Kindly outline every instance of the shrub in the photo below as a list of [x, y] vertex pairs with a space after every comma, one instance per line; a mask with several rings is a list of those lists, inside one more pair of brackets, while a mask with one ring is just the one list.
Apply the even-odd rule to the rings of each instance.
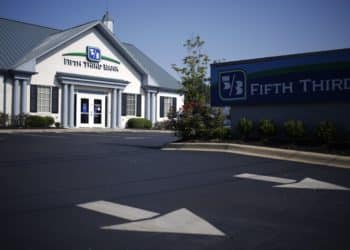
[[217, 128], [223, 127], [223, 116], [220, 109], [216, 109], [199, 103], [188, 103], [184, 105], [183, 110], [178, 116], [176, 123], [176, 127], [177, 135], [181, 136], [183, 140], [196, 139], [209, 139], [213, 137], [213, 131]]
[[28, 116], [25, 120], [25, 126], [29, 128], [47, 128], [54, 124], [54, 120], [52, 117], [48, 116], [42, 117], [43, 116], [31, 115], [33, 116]]
[[44, 118], [45, 122], [45, 127], [51, 127], [54, 123], [55, 122], [53, 117], [49, 116], [45, 116]]
[[55, 122], [55, 126], [56, 128], [60, 128], [60, 126], [61, 126], [59, 122]]
[[152, 125], [151, 121], [144, 118], [132, 118], [127, 121], [127, 128], [144, 129], [149, 129], [153, 126]]
[[332, 123], [328, 121], [323, 121], [325, 122], [321, 122], [319, 126], [317, 127], [316, 132], [317, 137], [321, 140], [322, 144], [323, 143], [329, 144], [330, 142], [335, 140], [336, 136], [336, 128], [333, 123]]
[[229, 128], [221, 127], [217, 127], [219, 128], [215, 128], [212, 133], [212, 137], [215, 139], [219, 139], [223, 140], [226, 139], [230, 139], [231, 137], [231, 129]]
[[168, 120], [163, 120], [165, 121], [157, 122], [154, 127], [154, 128], [160, 130], [173, 130], [175, 129], [175, 125], [172, 121]]
[[290, 120], [284, 123], [284, 125], [285, 132], [287, 135], [289, 137], [295, 142], [296, 139], [305, 136], [305, 130], [303, 122], [299, 120]]
[[3, 128], [7, 126], [8, 124], [9, 118], [8, 114], [4, 113], [0, 113], [0, 128]]
[[276, 135], [277, 130], [276, 127], [276, 126], [273, 121], [265, 119], [266, 120], [261, 120], [259, 124], [259, 130], [262, 135], [265, 139], [272, 136]]
[[253, 123], [252, 121], [245, 118], [245, 117], [240, 119], [237, 125], [237, 129], [241, 137], [241, 138], [246, 139], [250, 135], [253, 130]]

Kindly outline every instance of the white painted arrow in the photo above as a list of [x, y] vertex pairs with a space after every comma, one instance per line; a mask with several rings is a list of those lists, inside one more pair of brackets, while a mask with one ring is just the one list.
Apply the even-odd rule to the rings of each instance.
[[243, 174], [236, 175], [233, 177], [248, 179], [263, 181], [270, 182], [285, 184], [296, 182], [296, 180], [284, 178], [270, 176], [262, 175], [251, 174], [247, 173], [243, 173]]
[[97, 212], [129, 220], [137, 220], [150, 218], [159, 215], [158, 213], [153, 212], [141, 209], [123, 205], [115, 203], [104, 201], [96, 201], [92, 202], [80, 204], [76, 206]]
[[147, 232], [177, 233], [182, 234], [195, 234], [202, 235], [225, 236], [223, 232], [216, 228], [208, 222], [188, 210], [184, 208], [171, 212], [162, 216], [156, 217], [160, 214], [157, 213], [137, 208], [119, 204], [105, 201], [96, 201], [76, 205], [79, 207], [101, 213], [133, 221], [136, 222], [101, 227], [101, 229], [108, 230], [140, 231]]
[[317, 180], [309, 178], [304, 178], [304, 179], [297, 183], [280, 185], [275, 186], [275, 187], [282, 188], [286, 188], [305, 189], [312, 189], [331, 190], [350, 190], [350, 189], [345, 187]]
[[343, 190], [348, 191], [350, 190], [349, 188], [321, 181], [310, 178], [305, 178], [302, 180], [298, 182], [296, 180], [277, 177], [272, 176], [260, 175], [246, 173], [235, 175], [232, 177], [240, 178], [256, 180], [261, 181], [272, 182], [282, 184], [284, 185], [277, 185], [273, 187], [284, 188], [306, 189], [334, 190]]
[[102, 229], [109, 230], [137, 231], [148, 232], [174, 233], [183, 234], [211, 235], [214, 236], [225, 236], [225, 234], [221, 231], [203, 219], [194, 214], [187, 209], [183, 208], [178, 210], [177, 210], [159, 217], [152, 219], [110, 226], [102, 227]]

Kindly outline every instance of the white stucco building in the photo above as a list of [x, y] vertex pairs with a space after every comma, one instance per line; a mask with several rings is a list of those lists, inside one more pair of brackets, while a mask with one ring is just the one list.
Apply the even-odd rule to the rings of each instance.
[[51, 116], [64, 127], [78, 127], [124, 128], [128, 119], [134, 117], [145, 117], [154, 123], [165, 119], [170, 108], [174, 106], [178, 110], [183, 104], [183, 96], [179, 94], [180, 85], [178, 81], [132, 44], [123, 43], [114, 35], [112, 21], [107, 12], [101, 21], [94, 21], [64, 30], [59, 30], [31, 24], [0, 18], [0, 113], [5, 113], [11, 115], [27, 114]]

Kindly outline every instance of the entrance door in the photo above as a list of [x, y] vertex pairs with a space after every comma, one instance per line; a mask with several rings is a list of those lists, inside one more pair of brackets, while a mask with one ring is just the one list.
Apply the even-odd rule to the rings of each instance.
[[77, 108], [76, 112], [77, 116], [77, 127], [105, 127], [105, 95], [89, 94], [85, 94], [77, 93]]

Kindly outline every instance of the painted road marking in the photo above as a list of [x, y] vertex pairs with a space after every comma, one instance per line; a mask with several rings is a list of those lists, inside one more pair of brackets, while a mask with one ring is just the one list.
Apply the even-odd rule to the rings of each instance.
[[178, 210], [177, 210], [156, 218], [147, 220], [115, 225], [103, 227], [100, 229], [111, 230], [134, 231], [151, 232], [170, 233], [203, 235], [222, 236], [226, 235], [221, 231], [200, 217], [196, 215], [187, 209], [183, 208]]
[[331, 190], [350, 190], [350, 189], [345, 187], [317, 180], [310, 178], [304, 178], [304, 179], [297, 183], [281, 185], [276, 186], [274, 187], [282, 188], [286, 188], [305, 189], [312, 189]]
[[270, 176], [251, 174], [247, 173], [243, 173], [243, 174], [234, 175], [234, 177], [248, 179], [263, 181], [270, 182], [278, 183], [283, 184], [287, 184], [291, 183], [296, 182], [296, 180], [284, 178]]
[[337, 185], [331, 183], [325, 182], [310, 178], [305, 178], [302, 180], [298, 182], [296, 180], [277, 177], [261, 175], [251, 174], [247, 173], [243, 173], [243, 174], [234, 175], [233, 177], [249, 179], [262, 181], [273, 182], [282, 184], [284, 185], [277, 185], [273, 187], [284, 188], [306, 189], [334, 190], [343, 190], [347, 191], [350, 190], [349, 188]]
[[141, 209], [128, 206], [110, 202], [104, 201], [94, 201], [96, 202], [91, 202], [87, 203], [79, 204], [76, 206], [97, 212], [129, 220], [135, 220], [146, 219], [154, 217], [160, 215], [157, 213]]

